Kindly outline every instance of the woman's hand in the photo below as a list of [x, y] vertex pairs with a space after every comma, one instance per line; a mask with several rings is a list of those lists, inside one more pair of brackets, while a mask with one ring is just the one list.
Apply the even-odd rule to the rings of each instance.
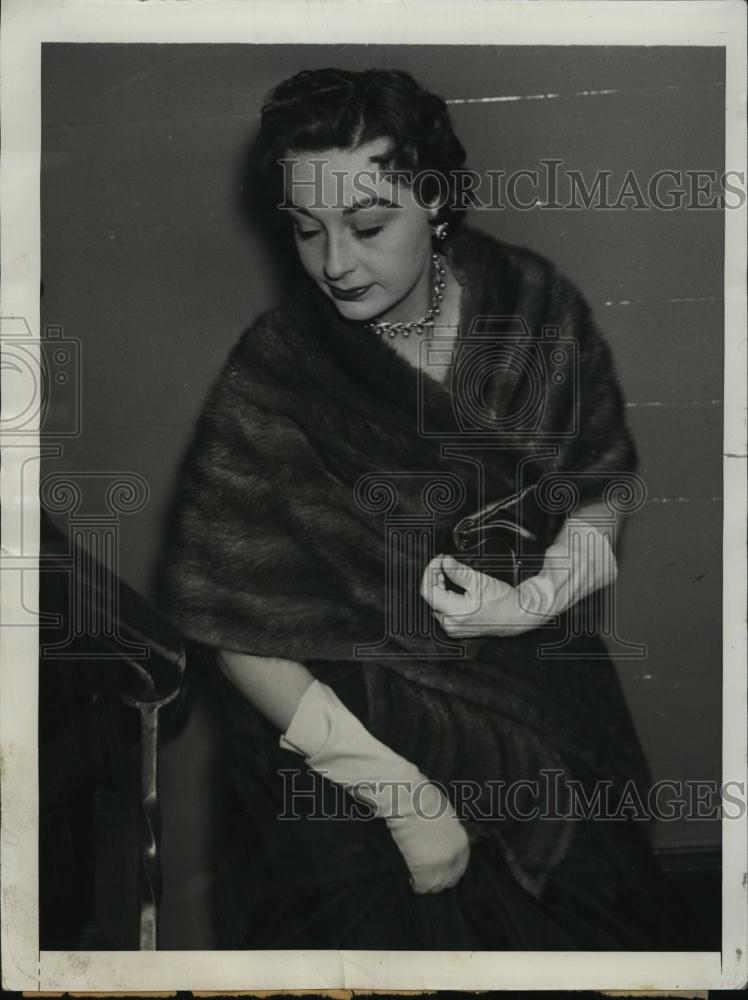
[[374, 817], [383, 818], [411, 874], [411, 885], [416, 893], [434, 893], [454, 885], [464, 873], [469, 856], [467, 835], [448, 799], [418, 768], [374, 737], [342, 702], [332, 688], [315, 679], [304, 692], [286, 732], [280, 739], [281, 747], [302, 754], [309, 767], [345, 788], [350, 794], [374, 807]]
[[418, 894], [437, 893], [456, 885], [466, 870], [470, 854], [468, 837], [452, 806], [436, 785], [425, 782], [416, 787], [412, 795], [401, 796], [397, 814], [386, 818], [386, 824], [409, 869], [413, 891]]
[[[449, 636], [461, 638], [491, 635], [501, 637], [523, 633], [538, 627], [550, 619], [555, 591], [547, 577], [538, 576], [530, 578], [516, 588], [487, 574], [472, 569], [449, 555], [437, 555], [427, 566], [422, 579], [421, 595], [433, 609], [436, 617]], [[462, 594], [447, 589], [446, 583], [447, 577], [464, 590]]]

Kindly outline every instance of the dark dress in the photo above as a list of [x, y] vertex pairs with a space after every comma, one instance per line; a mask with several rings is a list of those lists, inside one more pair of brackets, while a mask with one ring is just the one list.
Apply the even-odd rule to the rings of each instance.
[[[490, 812], [492, 788], [557, 773], [592, 797], [602, 781], [620, 791], [630, 781], [646, 792], [649, 775], [612, 663], [593, 625], [575, 630], [562, 662], [538, 655], [539, 633], [468, 640], [461, 658], [444, 657], [444, 635], [392, 630], [378, 646], [385, 611], [404, 621], [428, 559], [443, 550], [457, 517], [516, 489], [519, 465], [540, 483], [559, 472], [571, 480], [581, 503], [599, 498], [613, 477], [632, 472], [637, 460], [610, 354], [576, 288], [539, 256], [467, 230], [450, 241], [447, 256], [463, 288], [458, 348], [467, 352], [475, 320], [488, 315], [501, 322], [490, 335], [503, 358], [481, 400], [499, 423], [531, 402], [534, 370], [550, 372], [536, 421], [512, 433], [510, 445], [481, 466], [441, 449], [441, 440], [468, 441], [453, 402], [459, 379], [454, 364], [448, 386], [427, 380], [372, 333], [351, 327], [318, 291], [302, 284], [280, 308], [263, 315], [238, 343], [207, 403], [185, 463], [169, 546], [165, 603], [184, 633], [206, 649], [201, 675], [224, 743], [216, 776], [218, 805], [215, 824], [216, 912], [220, 947], [429, 950], [677, 949], [683, 945], [676, 911], [639, 819], [575, 819], [554, 812], [529, 819]], [[375, 736], [448, 790], [464, 779], [479, 785], [478, 813], [464, 819], [472, 849], [468, 870], [456, 887], [439, 894], [418, 896], [409, 889], [407, 869], [383, 822], [344, 817], [353, 800], [308, 773], [300, 756], [278, 747], [279, 735], [226, 680], [211, 658], [210, 647], [298, 660], [332, 688]], [[462, 483], [463, 509], [448, 507], [442, 493], [429, 494], [429, 532], [415, 532], [412, 548], [397, 554], [402, 575], [383, 593], [384, 567], [390, 565], [382, 489], [359, 490], [372, 474], [396, 484], [401, 513], [420, 520], [428, 483]], [[570, 611], [541, 637], [550, 644], [567, 636]], [[520, 338], [500, 324], [519, 315], [526, 326]], [[372, 657], [353, 655], [358, 643], [380, 651]], [[310, 794], [290, 798], [290, 781]]]
[[[415, 895], [409, 887], [407, 869], [383, 821], [358, 819], [348, 797], [308, 770], [300, 756], [278, 747], [278, 732], [241, 698], [216, 667], [206, 664], [204, 683], [217, 715], [224, 743], [216, 776], [217, 806], [214, 829], [215, 888], [214, 901], [219, 947], [236, 949], [493, 950], [678, 950], [684, 947], [679, 916], [666, 881], [636, 820], [573, 819], [573, 838], [563, 860], [554, 868], [539, 899], [519, 884], [491, 837], [471, 837], [471, 857], [465, 874], [456, 887], [439, 894]], [[368, 723], [361, 671], [339, 666], [317, 675], [331, 686], [364, 723]]]

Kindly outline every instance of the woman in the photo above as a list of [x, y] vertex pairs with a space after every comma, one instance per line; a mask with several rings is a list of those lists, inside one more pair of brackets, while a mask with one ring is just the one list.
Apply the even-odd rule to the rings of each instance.
[[[280, 305], [260, 316], [235, 347], [206, 405], [182, 471], [168, 558], [168, 606], [183, 630], [207, 652], [205, 680], [225, 741], [217, 865], [220, 944], [233, 948], [592, 949], [678, 947], [675, 923], [641, 828], [621, 811], [615, 823], [578, 815], [602, 789], [642, 788], [648, 775], [606, 648], [582, 614], [615, 578], [615, 524], [603, 498], [637, 463], [609, 351], [577, 290], [542, 257], [459, 227], [464, 207], [451, 201], [465, 156], [442, 101], [403, 72], [325, 70], [299, 73], [273, 90], [264, 106], [256, 151], [256, 186], [292, 240], [301, 269]], [[498, 513], [539, 542], [539, 558], [518, 576], [474, 546], [455, 558], [456, 527], [487, 525]]]

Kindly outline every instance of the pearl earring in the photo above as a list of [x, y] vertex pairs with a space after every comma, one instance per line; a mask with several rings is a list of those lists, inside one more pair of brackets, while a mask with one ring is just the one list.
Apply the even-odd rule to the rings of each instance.
[[448, 222], [442, 222], [431, 227], [434, 238], [441, 240], [445, 239], [447, 235], [449, 226]]

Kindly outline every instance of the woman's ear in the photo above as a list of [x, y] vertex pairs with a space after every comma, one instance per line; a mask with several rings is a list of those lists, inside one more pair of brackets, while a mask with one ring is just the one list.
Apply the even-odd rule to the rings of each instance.
[[429, 225], [433, 226], [436, 225], [439, 217], [440, 206], [439, 202], [436, 198], [432, 203], [426, 203], [427, 214]]

